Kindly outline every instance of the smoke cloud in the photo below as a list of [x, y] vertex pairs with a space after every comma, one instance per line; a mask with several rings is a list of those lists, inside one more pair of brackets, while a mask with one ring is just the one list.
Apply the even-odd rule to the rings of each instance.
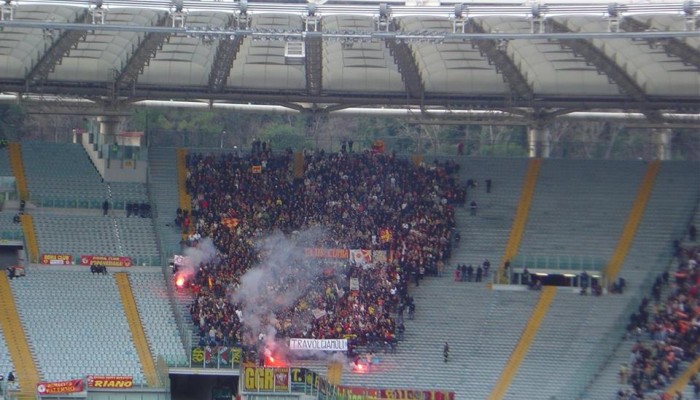
[[[263, 352], [267, 358], [270, 354], [288, 359], [290, 355], [285, 341], [275, 339], [283, 321], [278, 321], [277, 316], [281, 315], [293, 321], [295, 325], [306, 324], [310, 327], [312, 315], [307, 321], [300, 321], [299, 313], [284, 313], [292, 308], [306, 295], [324, 274], [328, 265], [319, 259], [304, 256], [304, 247], [318, 247], [322, 239], [328, 235], [323, 228], [312, 228], [286, 236], [278, 231], [257, 242], [256, 246], [260, 256], [260, 261], [242, 276], [240, 283], [231, 296], [232, 303], [240, 305], [242, 313], [241, 320], [247, 331], [251, 332], [256, 338], [265, 340]], [[321, 352], [325, 356], [332, 356]]]
[[186, 248], [183, 252], [184, 258], [176, 262], [178, 269], [178, 276], [183, 276], [189, 280], [197, 274], [201, 265], [217, 261], [218, 257], [218, 252], [211, 238], [206, 237], [199, 240], [195, 246]]

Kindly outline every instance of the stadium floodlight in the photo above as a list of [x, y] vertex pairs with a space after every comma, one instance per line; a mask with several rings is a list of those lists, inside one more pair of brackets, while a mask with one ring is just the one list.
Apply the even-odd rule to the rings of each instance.
[[180, 13], [183, 12], [184, 6], [184, 0], [172, 0], [172, 9], [176, 12]]
[[618, 32], [619, 30], [620, 7], [619, 7], [618, 3], [610, 3], [607, 8], [608, 24], [608, 32]]
[[464, 4], [462, 3], [457, 3], [459, 4], [455, 4], [454, 12], [454, 16], [456, 19], [460, 19], [463, 18]]

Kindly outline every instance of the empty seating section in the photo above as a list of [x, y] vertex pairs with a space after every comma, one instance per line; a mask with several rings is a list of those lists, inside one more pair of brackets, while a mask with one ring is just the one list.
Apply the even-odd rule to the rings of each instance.
[[134, 183], [104, 183], [81, 145], [68, 143], [49, 143], [23, 142], [21, 147], [25, 173], [32, 201], [38, 205], [48, 207], [100, 208], [104, 199], [110, 199], [116, 209], [124, 209], [127, 202], [148, 202], [145, 185]]
[[[673, 240], [681, 239], [686, 233], [688, 218], [698, 203], [697, 191], [700, 186], [700, 164], [686, 162], [662, 162], [654, 187], [638, 229], [637, 234], [620, 273], [628, 282], [629, 288], [626, 295], [629, 299], [627, 315], [618, 324], [625, 325], [640, 303], [641, 297], [650, 295], [652, 279], [669, 267], [673, 270], [676, 266], [671, 260]], [[628, 363], [634, 340], [630, 339], [624, 342], [611, 357], [606, 367], [590, 385], [585, 398], [593, 400], [613, 395], [620, 386], [616, 377], [622, 363]], [[619, 326], [620, 337], [624, 326]]]
[[14, 371], [14, 367], [9, 352], [4, 334], [1, 325], [0, 328], [0, 375], [6, 378], [9, 371]]
[[674, 240], [680, 240], [685, 236], [690, 217], [698, 201], [698, 188], [700, 188], [700, 167], [699, 163], [677, 162], [662, 162], [653, 190], [648, 202], [647, 207], [639, 225], [635, 239], [620, 274], [633, 284], [648, 284], [642, 296], [650, 293], [651, 282], [648, 280], [654, 278], [669, 265], [672, 254], [672, 244]]
[[[415, 321], [406, 319], [406, 335], [396, 354], [376, 354], [380, 361], [370, 374], [344, 373], [343, 384], [369, 387], [455, 390], [455, 399], [483, 399], [487, 398], [514, 348], [539, 297], [539, 293], [529, 292], [492, 291], [480, 286], [454, 282], [448, 278], [426, 280], [417, 288], [411, 288], [417, 305]], [[442, 352], [444, 342], [448, 342], [450, 347], [450, 360], [445, 364]], [[317, 365], [313, 368], [325, 375], [327, 365]]]
[[153, 273], [131, 273], [129, 277], [134, 297], [136, 301], [143, 327], [152, 353], [155, 358], [161, 356], [166, 360], [186, 360], [186, 355], [174, 316], [172, 307], [169, 299], [165, 281], [161, 271]]
[[78, 378], [91, 374], [106, 375], [129, 375], [134, 377], [136, 385], [143, 383], [144, 379], [114, 279], [111, 275], [94, 275], [82, 270], [35, 268], [28, 272], [28, 278], [12, 280], [12, 290], [27, 337], [44, 379], [50, 381]]
[[0, 176], [13, 176], [11, 165], [9, 159], [8, 149], [9, 148], [5, 147], [0, 149]]
[[180, 247], [179, 243], [181, 239], [180, 230], [174, 227], [174, 221], [176, 217], [176, 211], [179, 206], [178, 195], [178, 170], [176, 162], [176, 148], [150, 148], [149, 152], [150, 184], [149, 189], [154, 203], [153, 206], [156, 211], [154, 217], [154, 223], [164, 247], [163, 252], [171, 254], [180, 253]]
[[148, 218], [133, 218], [105, 216], [66, 215], [44, 214], [38, 213], [34, 215], [34, 222], [40, 254], [49, 253], [73, 255], [74, 259], [82, 255], [96, 255], [133, 257], [134, 263], [152, 265], [160, 265], [159, 256], [152, 221]]
[[[613, 344], [621, 338], [621, 334], [610, 335], [619, 320], [626, 320], [626, 299], [615, 295], [601, 297], [581, 296], [562, 289], [555, 298], [541, 325], [537, 335], [513, 380], [505, 398], [510, 399], [547, 399], [553, 396], [564, 399], [576, 398], [611, 350]], [[540, 379], [545, 376], [556, 377], [556, 379]]]
[[17, 210], [4, 210], [0, 212], [0, 239], [11, 240], [19, 240], [23, 238], [22, 227], [20, 223], [15, 223], [14, 218], [17, 214]]
[[[518, 255], [523, 259], [538, 260], [548, 263], [549, 268], [560, 259], [568, 266], [580, 259], [591, 259], [594, 265], [600, 265], [602, 260], [609, 260], [618, 241], [646, 169], [646, 164], [638, 161], [613, 161], [557, 160], [545, 159], [542, 163], [536, 189]], [[520, 266], [514, 263], [515, 268]]]
[[[478, 208], [476, 217], [471, 216], [468, 206], [456, 208], [455, 214], [457, 229], [461, 235], [460, 245], [452, 252], [451, 264], [471, 263], [475, 267], [486, 259], [490, 260], [493, 272], [497, 269], [508, 239], [515, 210], [519, 200], [522, 188], [524, 176], [528, 166], [528, 159], [490, 159], [468, 158], [460, 161], [460, 180], [463, 185], [471, 178], [479, 185], [475, 188], [467, 190], [467, 204], [473, 200], [477, 202]], [[493, 184], [491, 193], [486, 193], [485, 180], [490, 178]]]

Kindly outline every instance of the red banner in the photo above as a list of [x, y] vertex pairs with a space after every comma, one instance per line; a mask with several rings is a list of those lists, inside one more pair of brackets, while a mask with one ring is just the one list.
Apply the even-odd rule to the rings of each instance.
[[63, 254], [42, 254], [40, 260], [40, 264], [51, 265], [68, 265], [73, 264], [73, 260], [71, 255]]
[[348, 398], [353, 398], [353, 397], [365, 399], [390, 400], [454, 400], [454, 392], [447, 391], [431, 390], [395, 389], [372, 389], [360, 387], [346, 386], [337, 386], [337, 393], [339, 397]]
[[133, 387], [133, 376], [99, 376], [89, 375], [87, 378], [87, 386], [90, 388], [94, 388], [101, 389], [99, 388], [120, 389], [128, 389]]
[[80, 265], [89, 266], [93, 264], [102, 265], [108, 267], [130, 267], [132, 264], [132, 260], [130, 257], [116, 256], [109, 256], [87, 255], [81, 255]]
[[304, 255], [308, 257], [317, 258], [347, 259], [348, 259], [350, 254], [348, 249], [340, 249], [318, 248], [304, 248]]
[[37, 384], [37, 392], [40, 396], [47, 395], [67, 394], [72, 393], [77, 393], [85, 391], [83, 380], [79, 379], [73, 379], [73, 380], [54, 382], [41, 382]]

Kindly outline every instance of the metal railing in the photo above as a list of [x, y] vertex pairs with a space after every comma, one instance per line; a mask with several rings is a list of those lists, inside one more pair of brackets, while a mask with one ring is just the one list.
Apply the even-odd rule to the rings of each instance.
[[190, 348], [189, 355], [184, 357], [164, 357], [168, 366], [172, 368], [191, 368], [214, 369], [228, 369], [233, 370], [242, 368], [243, 352], [242, 348], [233, 346], [195, 346]]
[[605, 266], [605, 260], [601, 257], [586, 255], [552, 255], [530, 254], [518, 254], [513, 259], [511, 263], [511, 268], [527, 268], [531, 270], [539, 269], [540, 270], [551, 270], [574, 271], [578, 272], [585, 271], [601, 271]]

